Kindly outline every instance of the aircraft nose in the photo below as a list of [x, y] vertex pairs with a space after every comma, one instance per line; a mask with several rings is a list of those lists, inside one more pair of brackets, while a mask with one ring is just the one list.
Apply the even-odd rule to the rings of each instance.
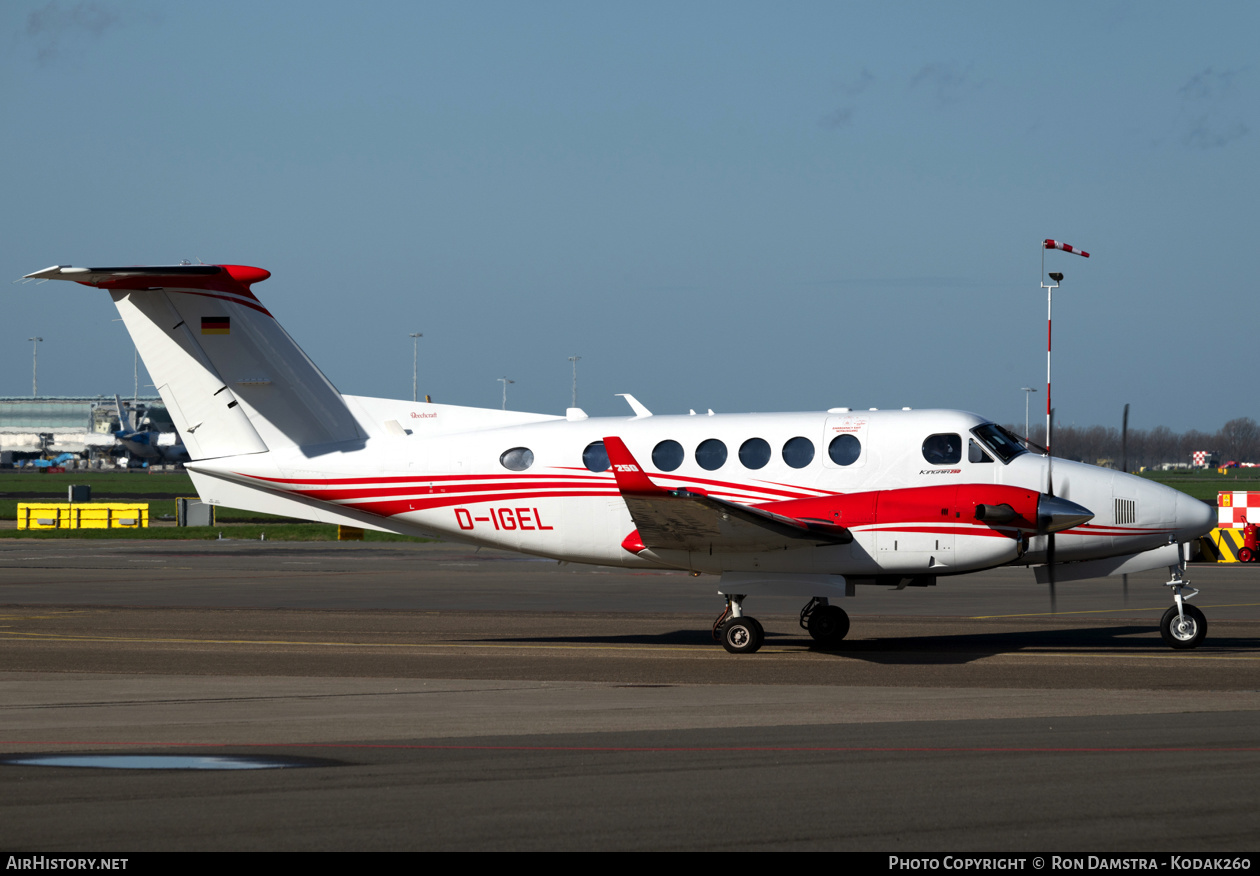
[[1178, 540], [1183, 542], [1206, 534], [1217, 525], [1217, 511], [1215, 507], [1183, 493], [1178, 493], [1175, 511]]
[[1039, 530], [1043, 533], [1058, 532], [1087, 522], [1095, 516], [1090, 510], [1076, 503], [1060, 497], [1043, 494], [1039, 497], [1037, 509]]

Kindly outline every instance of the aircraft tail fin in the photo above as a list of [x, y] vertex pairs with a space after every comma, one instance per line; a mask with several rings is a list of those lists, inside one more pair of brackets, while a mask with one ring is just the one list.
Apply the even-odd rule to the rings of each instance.
[[130, 412], [126, 409], [122, 402], [119, 395], [115, 393], [116, 408], [118, 415], [120, 429], [126, 432], [131, 432], [135, 431], [131, 422]]
[[364, 434], [339, 393], [257, 299], [249, 287], [271, 275], [263, 269], [232, 265], [182, 265], [174, 266], [85, 268], [55, 266], [27, 275], [32, 279], [70, 280], [109, 291], [193, 460], [261, 452], [288, 447], [311, 447], [364, 439]]

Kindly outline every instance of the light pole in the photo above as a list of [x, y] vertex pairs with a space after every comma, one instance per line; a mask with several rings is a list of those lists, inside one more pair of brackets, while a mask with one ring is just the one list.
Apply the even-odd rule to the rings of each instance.
[[513, 384], [515, 381], [502, 376], [501, 378], [496, 379], [503, 384], [502, 409], [506, 410], [507, 384]]
[[575, 355], [567, 358], [572, 364], [573, 377], [572, 382], [572, 403], [571, 407], [577, 408], [577, 363], [582, 357]]
[[1037, 391], [1035, 388], [1027, 387], [1020, 388], [1026, 393], [1025, 416], [1025, 430], [1024, 434], [1025, 444], [1025, 448], [1028, 449], [1029, 439], [1028, 435], [1029, 431], [1029, 404], [1030, 394]]
[[[1047, 393], [1046, 416], [1047, 428], [1044, 446], [1047, 459], [1049, 460], [1051, 453], [1052, 408], [1051, 403], [1051, 314], [1053, 289], [1058, 288], [1064, 276], [1062, 272], [1051, 272], [1048, 276], [1054, 282], [1048, 285], [1042, 279], [1041, 288], [1047, 289]], [[1079, 255], [1088, 259], [1090, 254], [1075, 247], [1053, 239], [1044, 239], [1041, 249], [1042, 276], [1047, 276], [1044, 270], [1046, 250], [1060, 250]], [[1048, 479], [1051, 463], [1048, 461], [1047, 474]]]
[[38, 343], [44, 340], [42, 337], [32, 337], [27, 339], [33, 343], [33, 385], [32, 394], [33, 398], [38, 398], [37, 381], [37, 359]]
[[410, 333], [409, 335], [413, 340], [413, 403], [418, 400], [417, 388], [418, 364], [418, 339], [424, 336], [422, 333]]

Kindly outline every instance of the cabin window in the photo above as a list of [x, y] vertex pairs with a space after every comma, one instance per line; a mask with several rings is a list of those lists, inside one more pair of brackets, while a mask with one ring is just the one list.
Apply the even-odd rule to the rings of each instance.
[[755, 470], [760, 469], [767, 465], [771, 457], [771, 448], [768, 442], [760, 438], [751, 438], [744, 442], [739, 449], [739, 458], [744, 467]]
[[861, 442], [855, 435], [846, 433], [834, 437], [828, 447], [828, 453], [831, 460], [836, 464], [842, 466], [847, 466], [856, 462], [861, 453]]
[[583, 452], [582, 459], [586, 468], [593, 472], [605, 472], [610, 466], [610, 461], [603, 441], [596, 441], [588, 445]]
[[968, 456], [969, 463], [991, 463], [993, 460], [981, 447], [974, 439], [969, 439]]
[[784, 445], [782, 452], [783, 459], [790, 466], [797, 469], [806, 467], [812, 462], [815, 454], [815, 447], [809, 439], [801, 436], [797, 436], [788, 440]]
[[946, 465], [958, 463], [961, 459], [961, 443], [960, 436], [954, 433], [932, 434], [923, 442], [922, 453], [925, 460], [932, 465]]
[[652, 452], [652, 460], [655, 467], [661, 471], [674, 471], [681, 465], [685, 455], [681, 444], [671, 439], [667, 439], [657, 444]]
[[706, 439], [696, 448], [695, 457], [697, 463], [706, 470], [712, 471], [720, 468], [725, 464], [728, 454], [726, 445], [720, 439]]
[[512, 471], [523, 471], [529, 468], [534, 462], [534, 455], [531, 449], [521, 447], [506, 450], [500, 457], [501, 464], [506, 468]]

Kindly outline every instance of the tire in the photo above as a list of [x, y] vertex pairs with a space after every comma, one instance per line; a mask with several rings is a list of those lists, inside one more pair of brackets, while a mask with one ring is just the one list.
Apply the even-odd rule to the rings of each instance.
[[836, 605], [818, 606], [810, 615], [808, 621], [808, 631], [813, 639], [824, 647], [835, 647], [844, 639], [850, 628], [850, 621], [846, 612]]
[[1244, 547], [1239, 550], [1238, 557], [1239, 562], [1250, 563], [1255, 561], [1255, 554], [1251, 548]]
[[765, 637], [764, 628], [756, 618], [752, 617], [744, 618], [754, 626], [757, 638], [757, 643], [756, 650], [760, 649], [764, 643]]
[[764, 634], [760, 625], [755, 619], [748, 617], [740, 617], [727, 622], [721, 629], [721, 643], [728, 652], [734, 654], [754, 653], [761, 647]]
[[1204, 639], [1207, 629], [1205, 616], [1197, 607], [1186, 604], [1184, 608], [1185, 621], [1183, 626], [1176, 605], [1170, 607], [1161, 618], [1160, 632], [1165, 643], [1175, 650], [1195, 649]]

